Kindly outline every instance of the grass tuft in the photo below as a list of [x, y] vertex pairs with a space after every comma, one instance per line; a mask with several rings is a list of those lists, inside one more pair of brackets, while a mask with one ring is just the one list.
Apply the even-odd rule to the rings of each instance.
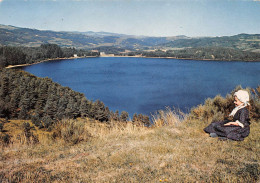
[[155, 127], [170, 126], [177, 126], [187, 118], [187, 114], [184, 113], [178, 109], [176, 109], [172, 110], [171, 108], [167, 107], [165, 111], [162, 110], [158, 111], [158, 113], [154, 115], [153, 116], [152, 120]]

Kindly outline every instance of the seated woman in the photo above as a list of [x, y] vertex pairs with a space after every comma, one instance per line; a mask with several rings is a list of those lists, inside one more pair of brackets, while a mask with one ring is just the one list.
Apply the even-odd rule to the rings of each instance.
[[243, 139], [248, 136], [250, 132], [249, 112], [247, 108], [248, 105], [249, 107], [249, 95], [247, 91], [243, 90], [239, 90], [234, 94], [235, 100], [234, 98], [234, 102], [236, 106], [233, 110], [229, 116], [233, 116], [233, 120], [231, 121], [228, 120], [219, 122], [213, 122], [208, 126], [204, 129], [205, 132], [210, 134], [211, 137], [219, 137], [223, 139], [229, 139], [239, 141], [245, 140]]

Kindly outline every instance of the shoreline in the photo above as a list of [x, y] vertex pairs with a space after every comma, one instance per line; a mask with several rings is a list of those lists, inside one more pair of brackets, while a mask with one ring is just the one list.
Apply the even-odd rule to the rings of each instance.
[[183, 60], [187, 60], [204, 61], [218, 61], [235, 62], [260, 62], [260, 61], [253, 61], [235, 60], [225, 60], [207, 59], [201, 59], [185, 58], [167, 57], [148, 57], [139, 55], [131, 56], [117, 56], [105, 55], [103, 56], [93, 56], [75, 57], [68, 57], [58, 58], [48, 59], [33, 63], [29, 64], [11, 65], [6, 66], [8, 67], [4, 67], [7, 69], [21, 67], [33, 65], [45, 62], [59, 60], [79, 59], [82, 58], [97, 58], [101, 57], [108, 58], [125, 58], [123, 57], [130, 58], [149, 58], [170, 59]]
[[10, 65], [6, 66], [8, 67], [4, 67], [7, 69], [19, 67], [21, 67], [33, 65], [45, 62], [59, 60], [67, 60], [71, 59], [86, 58], [94, 58], [98, 56], [85, 56], [83, 57], [69, 57], [57, 58], [42, 60], [41, 61], [29, 64], [12, 65]]
[[169, 57], [149, 57], [138, 55], [134, 55], [136, 56], [98, 56], [101, 57], [122, 57], [137, 58], [155, 58], [170, 59], [183, 60], [187, 60], [202, 61], [219, 61], [234, 62], [260, 62], [260, 60], [258, 61], [250, 60], [252, 61], [248, 60], [225, 60], [209, 59], [199, 59], [189, 58], [185, 58]]

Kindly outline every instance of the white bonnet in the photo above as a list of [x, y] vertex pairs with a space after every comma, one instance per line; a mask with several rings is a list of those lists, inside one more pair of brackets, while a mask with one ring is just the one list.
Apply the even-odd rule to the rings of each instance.
[[245, 105], [249, 105], [249, 95], [247, 91], [245, 90], [240, 90], [236, 92], [235, 91], [234, 96], [236, 96], [238, 99], [239, 100], [245, 104]]

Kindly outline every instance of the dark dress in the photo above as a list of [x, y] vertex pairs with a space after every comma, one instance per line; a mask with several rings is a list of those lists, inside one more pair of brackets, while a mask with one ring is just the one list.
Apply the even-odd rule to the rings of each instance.
[[244, 138], [248, 136], [250, 132], [250, 127], [249, 112], [247, 108], [245, 107], [240, 109], [234, 114], [233, 120], [231, 120], [234, 122], [237, 120], [244, 125], [244, 127], [232, 125], [226, 126], [223, 125], [231, 121], [229, 120], [227, 120], [219, 122], [213, 122], [203, 130], [207, 133], [215, 133], [219, 136], [221, 137], [225, 137], [232, 140], [240, 141], [244, 140]]

